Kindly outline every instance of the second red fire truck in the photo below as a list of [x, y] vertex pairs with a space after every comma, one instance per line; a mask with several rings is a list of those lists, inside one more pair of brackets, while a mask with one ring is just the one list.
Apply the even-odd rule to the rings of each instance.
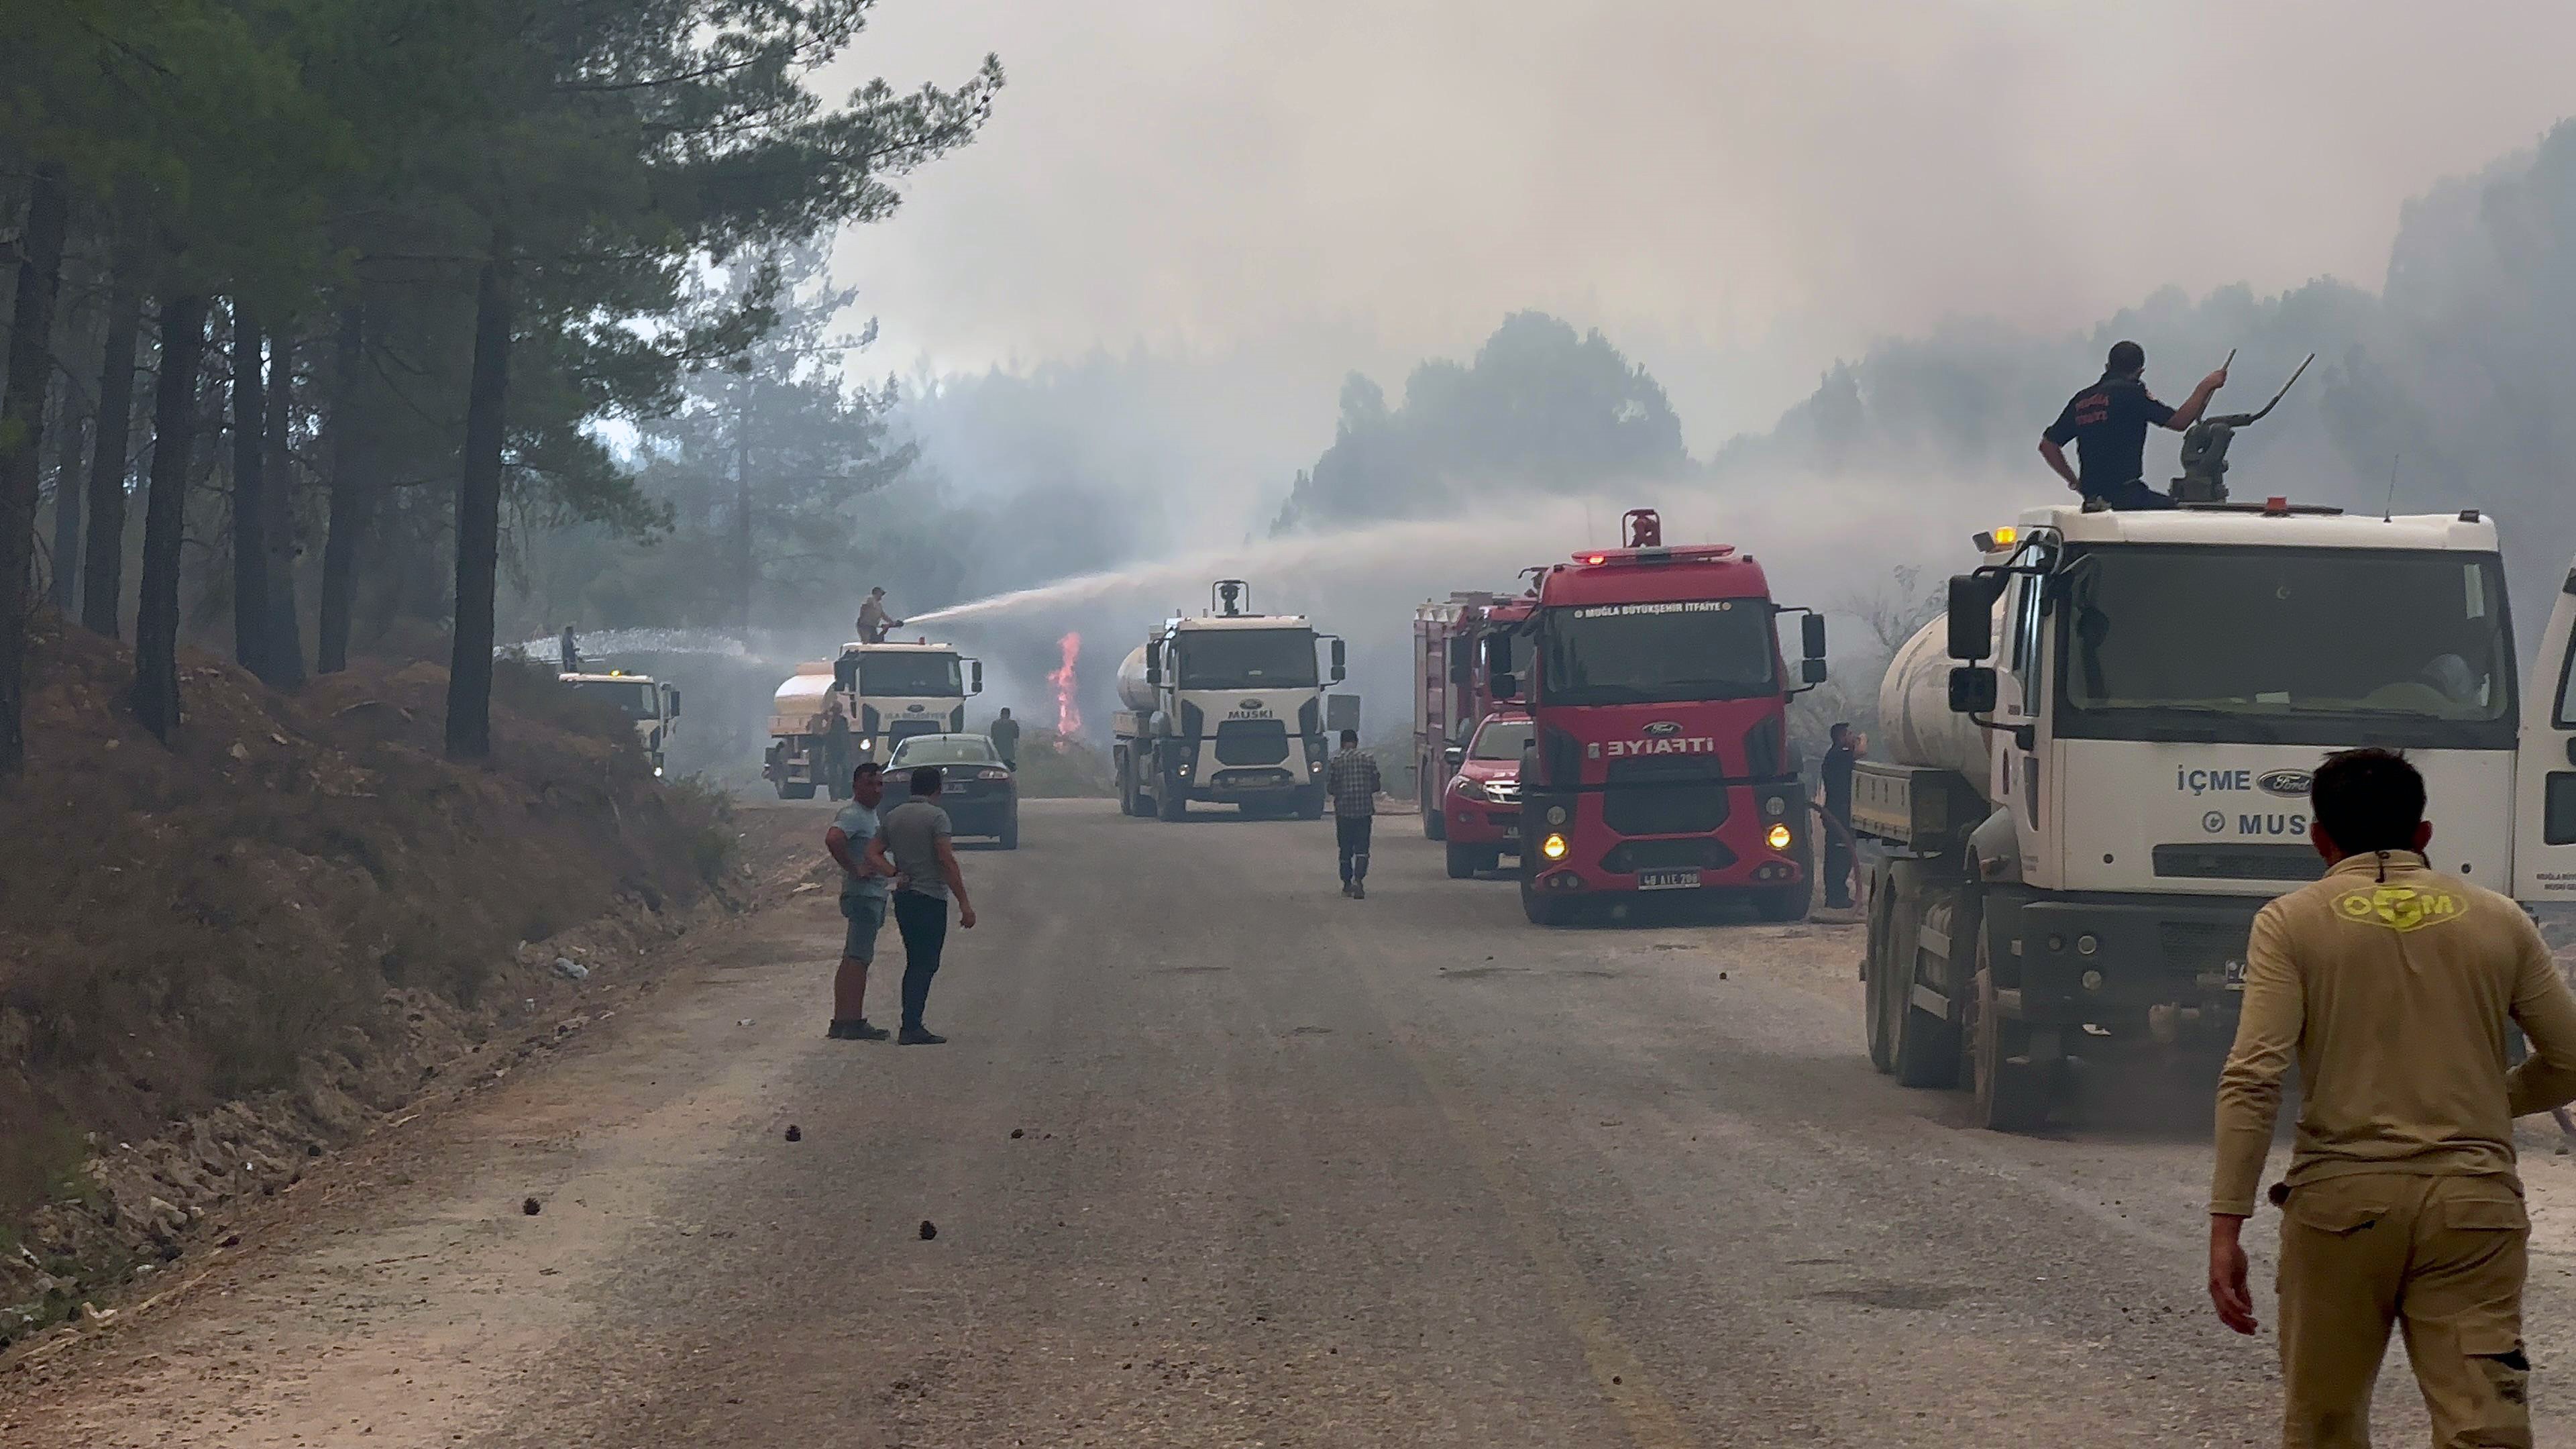
[[[1761, 565], [1727, 545], [1664, 545], [1658, 515], [1642, 508], [1625, 515], [1627, 547], [1587, 551], [1539, 571], [1527, 618], [1484, 637], [1485, 671], [1494, 699], [1515, 701], [1533, 720], [1533, 738], [1520, 771], [1520, 897], [1531, 922], [1560, 924], [1588, 902], [1616, 905], [1645, 893], [1742, 893], [1767, 920], [1802, 919], [1812, 891], [1811, 827], [1786, 725], [1786, 700], [1826, 677], [1822, 616], [1773, 603]], [[1777, 616], [1802, 613], [1800, 682], [1792, 684], [1777, 641]]]

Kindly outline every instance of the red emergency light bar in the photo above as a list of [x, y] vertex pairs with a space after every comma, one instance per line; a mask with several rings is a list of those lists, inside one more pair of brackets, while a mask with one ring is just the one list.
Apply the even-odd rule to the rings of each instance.
[[1571, 555], [1574, 564], [1592, 566], [1715, 561], [1733, 556], [1737, 551], [1734, 545], [1698, 545], [1694, 546], [1653, 547], [1595, 551]]

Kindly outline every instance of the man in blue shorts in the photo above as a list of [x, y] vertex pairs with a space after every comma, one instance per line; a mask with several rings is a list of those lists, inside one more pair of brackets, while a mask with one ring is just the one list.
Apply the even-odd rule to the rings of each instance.
[[882, 1041], [889, 1032], [870, 1025], [864, 1017], [864, 999], [875, 943], [886, 916], [892, 871], [878, 867], [864, 852], [881, 828], [876, 809], [884, 795], [881, 765], [864, 761], [852, 771], [850, 802], [840, 809], [825, 836], [826, 849], [844, 873], [839, 905], [847, 924], [844, 949], [835, 981], [835, 1006], [827, 1037], [837, 1040]]

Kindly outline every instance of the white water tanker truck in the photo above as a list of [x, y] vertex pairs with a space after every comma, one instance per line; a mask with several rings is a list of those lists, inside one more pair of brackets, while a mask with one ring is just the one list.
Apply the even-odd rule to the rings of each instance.
[[2026, 1131], [2063, 1105], [2086, 1063], [2160, 1050], [2220, 1055], [2233, 1035], [2251, 920], [2262, 904], [2323, 872], [2308, 839], [2311, 773], [2330, 752], [2366, 745], [2402, 749], [2428, 782], [2435, 868], [2536, 903], [2576, 899], [2576, 703], [2569, 677], [2576, 569], [2558, 594], [2527, 689], [2519, 683], [2495, 524], [2477, 512], [2373, 519], [2273, 500], [2134, 513], [2045, 507], [1978, 539], [1983, 564], [1951, 581], [1949, 609], [1898, 651], [1881, 686], [1881, 759], [1857, 766], [1852, 805], [1865, 896], [1867, 1036], [1872, 1062], [1914, 1087], [1972, 1084], [1982, 1125]]
[[783, 799], [811, 799], [820, 788], [831, 799], [846, 798], [850, 780], [827, 767], [826, 738], [813, 724], [836, 701], [848, 723], [847, 765], [888, 758], [896, 745], [913, 735], [964, 730], [965, 697], [982, 692], [982, 664], [961, 656], [955, 647], [921, 640], [911, 643], [848, 643], [836, 659], [804, 662], [774, 693], [771, 736], [762, 771]]
[[1122, 709], [1113, 717], [1115, 766], [1123, 813], [1181, 820], [1191, 802], [1235, 803], [1247, 814], [1293, 814], [1319, 819], [1325, 807], [1323, 772], [1329, 753], [1316, 647], [1320, 637], [1330, 643], [1330, 682], [1339, 683], [1346, 675], [1344, 641], [1316, 633], [1304, 616], [1250, 614], [1249, 587], [1238, 579], [1214, 584], [1211, 609], [1201, 616], [1168, 618], [1121, 665], [1118, 678]]

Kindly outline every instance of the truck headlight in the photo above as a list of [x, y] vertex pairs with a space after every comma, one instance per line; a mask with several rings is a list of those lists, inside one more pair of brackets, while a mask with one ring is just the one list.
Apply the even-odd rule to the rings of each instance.
[[1786, 800], [1782, 797], [1774, 795], [1766, 798], [1763, 803], [1764, 813], [1776, 820], [1786, 812]]
[[1544, 838], [1540, 845], [1541, 854], [1548, 860], [1561, 860], [1568, 852], [1568, 843], [1562, 834], [1551, 833]]
[[1467, 799], [1484, 800], [1489, 798], [1486, 788], [1480, 781], [1470, 778], [1460, 778], [1455, 785], [1458, 793]]
[[1769, 828], [1765, 838], [1770, 848], [1776, 852], [1786, 852], [1791, 845], [1792, 834], [1786, 823], [1776, 823]]
[[1545, 817], [1548, 824], [1556, 826], [1561, 826], [1567, 822], [1568, 816], [1566, 809], [1562, 806], [1550, 806], [1546, 812]]

